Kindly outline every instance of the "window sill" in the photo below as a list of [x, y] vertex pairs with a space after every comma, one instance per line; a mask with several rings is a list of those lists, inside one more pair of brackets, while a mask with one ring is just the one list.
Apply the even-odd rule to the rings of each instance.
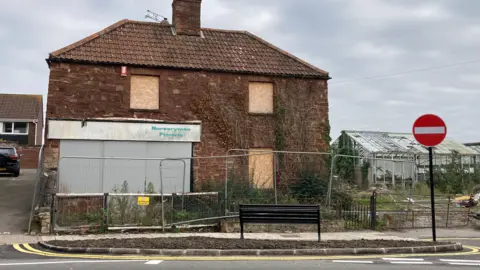
[[27, 133], [0, 133], [0, 135], [30, 135]]
[[130, 108], [129, 111], [134, 112], [154, 112], [159, 113], [160, 111], [160, 109], [134, 109]]
[[253, 113], [249, 112], [249, 115], [256, 116], [274, 116], [274, 113]]

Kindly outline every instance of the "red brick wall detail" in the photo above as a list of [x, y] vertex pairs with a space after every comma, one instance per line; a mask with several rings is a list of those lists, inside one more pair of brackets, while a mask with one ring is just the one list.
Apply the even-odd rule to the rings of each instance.
[[[194, 156], [224, 156], [228, 149], [256, 147], [275, 148], [275, 115], [252, 115], [248, 113], [248, 84], [252, 81], [266, 81], [274, 83], [274, 95], [280, 95], [299, 109], [308, 107], [311, 111], [307, 119], [309, 121], [307, 133], [301, 136], [292, 134], [287, 136], [287, 150], [325, 151], [328, 147], [326, 139], [328, 130], [328, 97], [326, 80], [278, 77], [270, 77], [194, 71], [141, 68], [129, 67], [129, 76], [124, 77], [120, 76], [120, 67], [57, 63], [51, 63], [47, 110], [47, 118], [128, 117], [159, 119], [169, 121], [181, 121], [202, 120], [201, 142], [194, 145]], [[158, 111], [137, 111], [129, 109], [130, 99], [130, 78], [131, 74], [146, 75], [155, 75], [160, 77], [160, 104]], [[194, 162], [194, 172], [196, 181], [215, 179], [222, 182], [225, 177], [225, 159], [211, 159]], [[45, 139], [45, 153], [58, 154], [59, 141]], [[48, 133], [48, 122], [45, 128], [46, 137]], [[288, 123], [295, 129], [295, 123]], [[48, 151], [49, 147], [58, 151]]]

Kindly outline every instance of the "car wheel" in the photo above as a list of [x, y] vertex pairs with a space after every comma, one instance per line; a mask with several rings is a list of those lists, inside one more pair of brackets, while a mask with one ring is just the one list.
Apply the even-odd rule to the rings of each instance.
[[13, 174], [14, 177], [18, 177], [20, 175], [20, 171], [18, 171]]

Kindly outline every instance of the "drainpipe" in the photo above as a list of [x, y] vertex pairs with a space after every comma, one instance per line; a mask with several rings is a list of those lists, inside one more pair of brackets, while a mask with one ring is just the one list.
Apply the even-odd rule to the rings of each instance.
[[33, 120], [33, 124], [35, 125], [35, 133], [34, 144], [36, 147], [37, 143], [37, 124], [38, 120]]

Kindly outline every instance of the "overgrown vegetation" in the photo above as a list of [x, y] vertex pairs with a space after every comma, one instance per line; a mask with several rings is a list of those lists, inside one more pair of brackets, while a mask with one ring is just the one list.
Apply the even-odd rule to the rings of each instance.
[[[480, 173], [478, 165], [474, 166], [464, 166], [461, 161], [462, 156], [457, 152], [453, 151], [451, 157], [448, 158], [450, 162], [447, 164], [437, 165], [434, 167], [435, 187], [437, 188], [442, 192], [448, 194], [472, 193], [474, 187], [480, 184]], [[426, 182], [430, 184], [429, 178]]]

